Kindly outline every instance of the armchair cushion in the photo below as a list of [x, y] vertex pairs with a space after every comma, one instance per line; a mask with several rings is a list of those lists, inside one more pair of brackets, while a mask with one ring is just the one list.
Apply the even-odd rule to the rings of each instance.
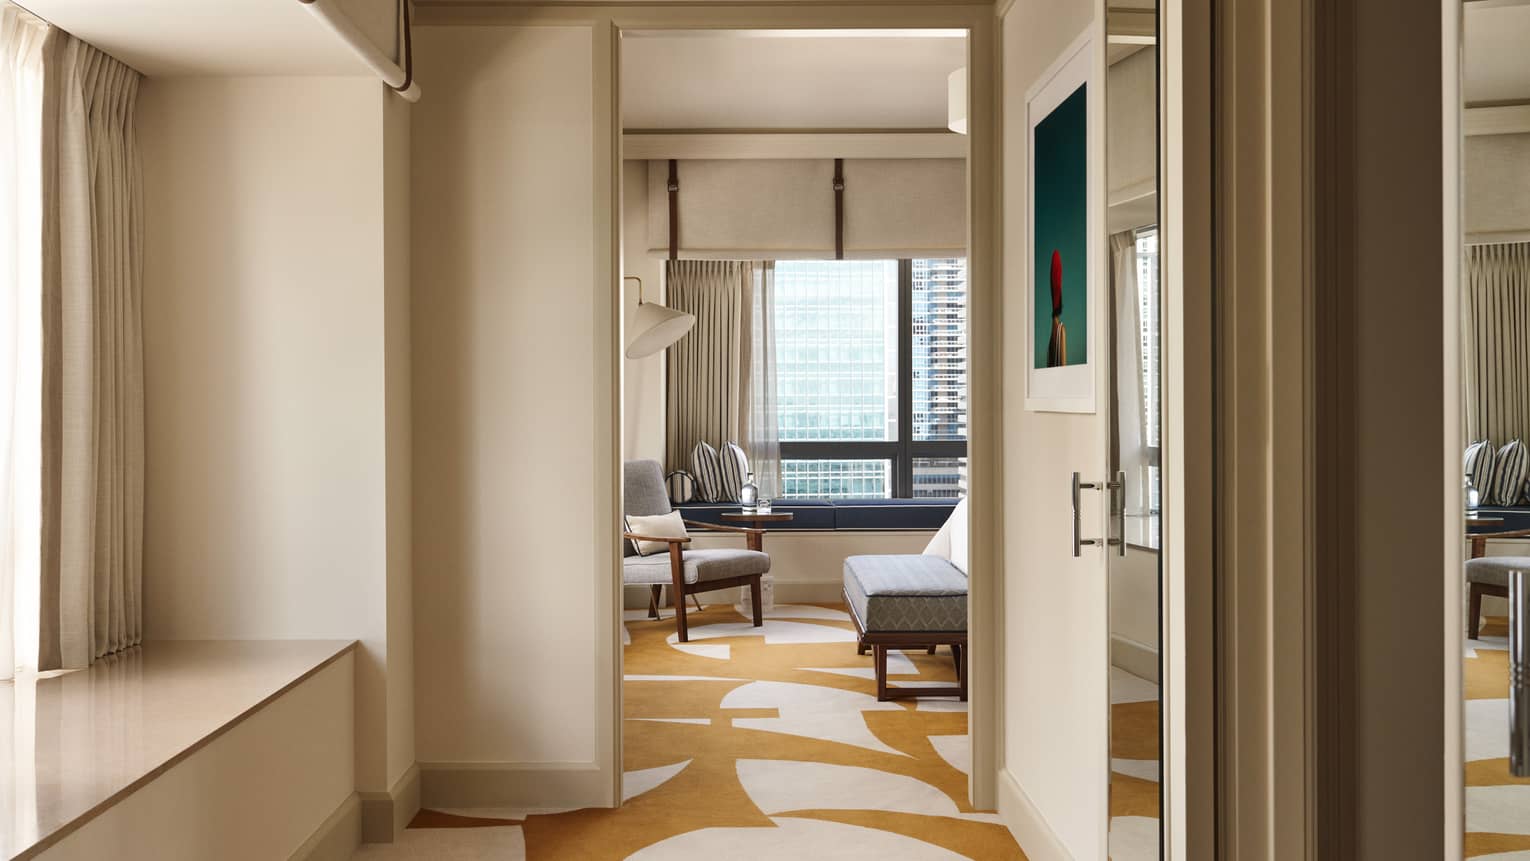
[[[683, 579], [688, 584], [770, 572], [770, 557], [762, 552], [738, 549], [721, 548], [688, 550], [683, 552]], [[667, 553], [645, 557], [635, 556], [624, 558], [623, 585], [667, 585], [672, 583], [670, 559]]]

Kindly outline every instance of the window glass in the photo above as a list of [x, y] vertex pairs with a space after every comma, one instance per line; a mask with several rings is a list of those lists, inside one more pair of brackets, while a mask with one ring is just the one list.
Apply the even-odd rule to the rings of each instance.
[[1143, 379], [1143, 415], [1146, 427], [1144, 443], [1148, 450], [1148, 471], [1149, 511], [1161, 511], [1161, 472], [1159, 462], [1161, 418], [1159, 414], [1161, 402], [1161, 343], [1158, 238], [1156, 227], [1136, 232], [1137, 281], [1140, 300], [1141, 340]]
[[967, 457], [916, 457], [913, 461], [913, 477], [912, 498], [953, 498], [966, 496], [967, 490]]
[[967, 438], [967, 295], [966, 260], [959, 258], [949, 259], [917, 259], [912, 261], [912, 342], [913, 440], [961, 441]]
[[892, 497], [892, 464], [890, 460], [849, 459], [817, 460], [782, 459], [782, 498], [815, 499], [867, 499], [888, 498]]
[[777, 393], [780, 441], [896, 440], [898, 415], [898, 262], [893, 261], [782, 261], [775, 264], [775, 310]]

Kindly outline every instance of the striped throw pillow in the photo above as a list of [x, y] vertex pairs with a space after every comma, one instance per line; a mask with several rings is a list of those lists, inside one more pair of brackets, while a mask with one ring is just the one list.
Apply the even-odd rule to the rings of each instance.
[[1488, 483], [1492, 476], [1496, 450], [1491, 440], [1481, 440], [1470, 445], [1465, 451], [1463, 464], [1465, 477], [1471, 481], [1472, 486], [1478, 490], [1480, 495], [1485, 498]]
[[690, 474], [682, 470], [677, 470], [672, 472], [666, 477], [667, 493], [672, 505], [678, 505], [690, 502], [695, 499], [697, 490], [697, 483]]
[[1515, 439], [1498, 449], [1494, 457], [1494, 466], [1490, 483], [1490, 489], [1483, 493], [1483, 500], [1495, 505], [1516, 505], [1523, 495], [1527, 476], [1530, 472], [1530, 454], [1521, 440]]
[[696, 499], [705, 502], [716, 502], [722, 499], [723, 488], [722, 465], [718, 451], [704, 441], [700, 441], [693, 449], [691, 457], [691, 473], [696, 485]]
[[740, 501], [742, 488], [750, 472], [747, 455], [741, 447], [733, 442], [727, 442], [719, 452], [722, 463], [722, 478], [723, 492], [722, 499], [728, 501]]

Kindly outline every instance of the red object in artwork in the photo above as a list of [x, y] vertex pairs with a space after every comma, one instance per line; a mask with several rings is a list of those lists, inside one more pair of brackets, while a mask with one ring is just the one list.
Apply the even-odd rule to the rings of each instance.
[[1061, 313], [1062, 309], [1062, 262], [1059, 250], [1054, 250], [1051, 258], [1050, 280], [1053, 312], [1054, 316]]

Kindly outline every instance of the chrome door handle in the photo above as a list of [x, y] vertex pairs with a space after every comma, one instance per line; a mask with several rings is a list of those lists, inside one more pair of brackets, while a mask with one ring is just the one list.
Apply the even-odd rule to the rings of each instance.
[[1080, 557], [1082, 547], [1099, 545], [1103, 541], [1094, 538], [1086, 539], [1081, 537], [1081, 517], [1080, 506], [1082, 490], [1101, 490], [1101, 484], [1096, 482], [1082, 482], [1080, 472], [1072, 472], [1071, 484], [1073, 543], [1072, 554], [1075, 558]]
[[[1116, 537], [1106, 539], [1109, 545], [1117, 547], [1118, 556], [1125, 557], [1127, 545], [1125, 533], [1125, 510], [1126, 506], [1125, 497], [1126, 484], [1124, 471], [1118, 471], [1114, 481], [1108, 482], [1105, 486], [1111, 490], [1112, 515], [1117, 521]], [[1119, 504], [1115, 501], [1119, 493]]]
[[1530, 776], [1530, 665], [1530, 643], [1526, 636], [1530, 631], [1530, 581], [1530, 573], [1523, 571], [1511, 571], [1509, 578], [1509, 632], [1508, 636], [1510, 681], [1509, 698], [1510, 774], [1517, 777]]

